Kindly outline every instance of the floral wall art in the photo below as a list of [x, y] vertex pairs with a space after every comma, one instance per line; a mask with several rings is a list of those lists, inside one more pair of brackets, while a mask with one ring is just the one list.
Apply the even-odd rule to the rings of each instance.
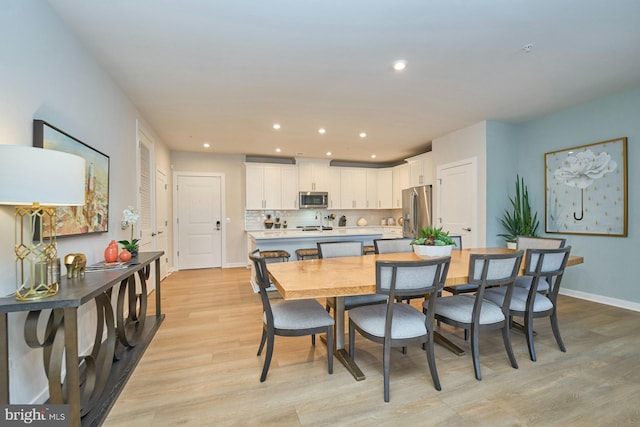
[[626, 153], [627, 137], [545, 153], [545, 186], [546, 190], [545, 209], [545, 228], [547, 233], [586, 234], [593, 235], [627, 236], [627, 176]]

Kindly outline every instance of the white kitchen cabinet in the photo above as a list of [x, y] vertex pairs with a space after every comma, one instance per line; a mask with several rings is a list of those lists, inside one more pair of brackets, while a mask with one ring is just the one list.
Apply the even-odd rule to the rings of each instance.
[[402, 190], [410, 187], [409, 170], [409, 164], [405, 163], [400, 165], [399, 165], [392, 168], [392, 187], [392, 208], [397, 209], [402, 208]]
[[433, 168], [432, 153], [429, 152], [407, 159], [409, 166], [409, 172], [410, 186], [429, 185], [433, 185]]
[[297, 168], [294, 166], [286, 165], [251, 163], [245, 163], [246, 192], [246, 210], [253, 210], [297, 209]]
[[391, 168], [387, 169], [381, 169], [377, 170], [377, 204], [376, 208], [381, 209], [391, 209], [393, 202], [393, 172]]
[[379, 207], [378, 190], [378, 169], [366, 169], [366, 198], [365, 207], [368, 209], [375, 209]]
[[341, 175], [340, 168], [336, 167], [328, 167], [329, 179], [328, 202], [328, 209], [341, 209]]
[[341, 168], [341, 183], [340, 187], [341, 197], [341, 209], [365, 209], [366, 207], [367, 188], [366, 184], [367, 180], [367, 171], [362, 168]]
[[293, 210], [298, 209], [299, 196], [298, 185], [298, 168], [294, 165], [281, 165], [281, 182], [282, 198], [281, 209], [286, 210]]
[[329, 191], [330, 187], [330, 183], [329, 162], [316, 160], [313, 161], [309, 160], [297, 159], [298, 169], [298, 185], [299, 191]]

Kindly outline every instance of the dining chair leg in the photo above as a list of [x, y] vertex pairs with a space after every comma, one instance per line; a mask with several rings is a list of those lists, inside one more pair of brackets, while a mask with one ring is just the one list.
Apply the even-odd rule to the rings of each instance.
[[327, 329], [327, 346], [328, 368], [328, 373], [331, 374], [333, 373], [333, 351], [334, 343], [333, 328], [334, 327], [330, 326]]
[[472, 325], [471, 334], [471, 341], [470, 346], [471, 346], [474, 369], [475, 376], [477, 380], [482, 380], [479, 358], [479, 331], [474, 329]]
[[316, 341], [316, 337], [315, 334], [312, 334], [311, 337], [312, 346], [315, 346]]
[[535, 362], [537, 360], [535, 350], [534, 344], [533, 325], [533, 316], [531, 316], [526, 312], [524, 318], [524, 323], [526, 340], [528, 348], [531, 361]]
[[267, 350], [264, 364], [260, 380], [260, 382], [265, 382], [267, 374], [271, 362], [274, 344], [274, 333], [268, 333], [267, 340]]
[[385, 339], [383, 347], [383, 366], [384, 388], [384, 401], [389, 403], [389, 381], [390, 361], [390, 357], [391, 349], [390, 340]]
[[434, 350], [434, 344], [433, 331], [429, 331], [427, 340], [426, 345], [426, 349], [427, 359], [430, 371], [434, 385], [435, 389], [439, 391], [441, 390], [441, 386], [438, 375], [436, 365], [435, 355]]
[[566, 349], [560, 334], [558, 322], [558, 318], [555, 309], [553, 310], [555, 311], [551, 314], [550, 318], [552, 330], [555, 338], [559, 347], [562, 352], [566, 352]]
[[263, 328], [261, 340], [258, 351], [257, 352], [257, 356], [260, 356], [265, 344], [267, 336], [267, 332], [265, 328]]
[[510, 334], [510, 330], [507, 323], [505, 323], [502, 329], [503, 340], [507, 354], [513, 368], [518, 369], [518, 365], [513, 352], [511, 343]]

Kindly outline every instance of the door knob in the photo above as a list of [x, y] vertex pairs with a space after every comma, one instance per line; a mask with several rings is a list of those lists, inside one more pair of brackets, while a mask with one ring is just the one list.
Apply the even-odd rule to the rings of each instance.
[[152, 232], [151, 235], [153, 237], [155, 237], [157, 234], [158, 233]]
[[461, 229], [469, 232], [471, 232], [471, 228], [469, 227], [464, 227]]

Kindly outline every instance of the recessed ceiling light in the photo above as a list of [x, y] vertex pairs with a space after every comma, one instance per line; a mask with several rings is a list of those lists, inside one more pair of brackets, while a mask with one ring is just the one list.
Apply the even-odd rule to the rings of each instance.
[[405, 70], [407, 65], [407, 61], [405, 60], [398, 60], [393, 63], [393, 69], [396, 71], [403, 71]]
[[279, 123], [275, 123], [274, 125], [273, 123], [273, 129], [278, 130], [282, 127], [281, 126]]
[[325, 132], [327, 131], [323, 128], [320, 128], [318, 131], [318, 133], [323, 134], [327, 133]]
[[359, 134], [360, 138], [364, 138], [368, 135], [364, 132], [362, 132]]
[[208, 143], [204, 143], [203, 146], [205, 148], [209, 148], [210, 146], [210, 144]]
[[275, 151], [279, 153], [281, 152], [281, 149], [280, 148], [276, 148]]
[[374, 153], [373, 155], [372, 153], [371, 158], [373, 158], [373, 159], [377, 157]]
[[327, 157], [328, 156], [331, 156], [333, 154], [331, 153], [333, 152], [330, 151], [326, 152]]

